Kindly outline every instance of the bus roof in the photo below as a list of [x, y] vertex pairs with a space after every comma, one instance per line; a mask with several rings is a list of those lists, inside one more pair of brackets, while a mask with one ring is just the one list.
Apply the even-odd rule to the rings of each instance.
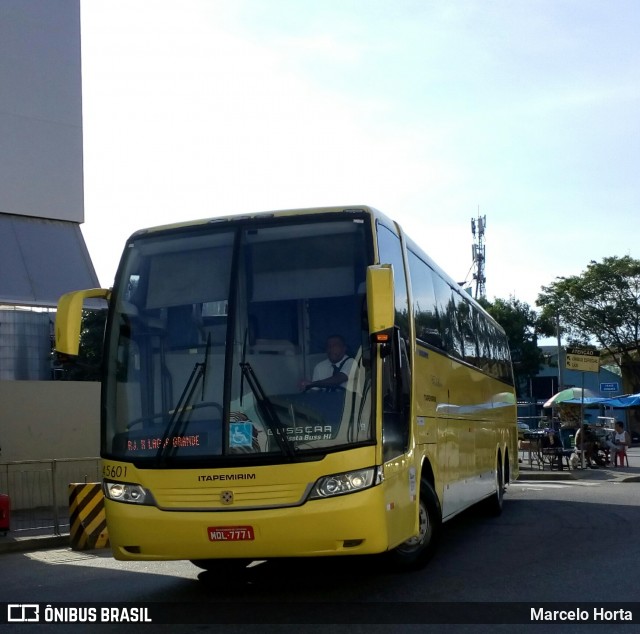
[[367, 205], [348, 205], [344, 206], [318, 207], [267, 211], [212, 217], [176, 223], [155, 226], [141, 229], [133, 233], [131, 238], [145, 234], [200, 226], [210, 224], [214, 224], [251, 219], [257, 220], [283, 217], [328, 214], [364, 212], [376, 217], [389, 219], [376, 209]]
[[[331, 206], [265, 211], [205, 218], [177, 223], [156, 226], [139, 230], [133, 233], [129, 240], [146, 234], [216, 224], [252, 219], [258, 221], [262, 219], [333, 214], [365, 213], [371, 215], [373, 219], [382, 221], [386, 224], [396, 229], [402, 237], [407, 247], [424, 260], [437, 274], [448, 282], [454, 290], [462, 295], [484, 313], [488, 314], [484, 308], [470, 295], [460, 288], [459, 284], [450, 276], [419, 247], [416, 242], [406, 235], [398, 223], [372, 206], [366, 205], [346, 205], [344, 206]], [[489, 315], [492, 321], [502, 330], [501, 326]]]

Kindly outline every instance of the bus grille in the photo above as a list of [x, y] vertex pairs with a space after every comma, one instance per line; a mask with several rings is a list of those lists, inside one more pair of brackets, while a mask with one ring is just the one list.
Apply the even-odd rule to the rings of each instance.
[[153, 494], [159, 507], [164, 509], [183, 510], [212, 510], [231, 511], [252, 508], [257, 508], [289, 506], [301, 504], [305, 498], [311, 485], [292, 484], [270, 485], [242, 484], [230, 482], [222, 485], [210, 486], [202, 489], [154, 488]]

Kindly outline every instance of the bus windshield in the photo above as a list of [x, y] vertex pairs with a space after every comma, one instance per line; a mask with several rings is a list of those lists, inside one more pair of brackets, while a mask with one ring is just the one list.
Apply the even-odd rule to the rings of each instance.
[[335, 215], [318, 219], [243, 220], [137, 234], [128, 243], [113, 293], [115, 301], [108, 325], [102, 456], [154, 467], [188, 463], [290, 461], [373, 442], [370, 390], [371, 378], [365, 295], [366, 267], [372, 263], [370, 228], [363, 216], [336, 220]]

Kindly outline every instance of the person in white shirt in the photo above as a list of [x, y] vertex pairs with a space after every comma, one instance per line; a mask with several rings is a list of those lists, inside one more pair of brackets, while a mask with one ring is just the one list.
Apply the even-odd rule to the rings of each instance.
[[346, 353], [346, 344], [343, 337], [339, 335], [332, 335], [327, 339], [326, 346], [327, 359], [320, 362], [315, 366], [313, 373], [312, 381], [302, 381], [301, 383], [303, 390], [312, 389], [319, 389], [330, 390], [341, 389], [347, 381], [355, 359], [349, 357]]
[[[617, 467], [617, 458], [618, 454], [623, 454], [630, 443], [630, 439], [629, 435], [625, 430], [622, 422], [617, 421], [615, 424], [615, 432], [613, 435], [613, 440], [608, 440], [607, 444], [609, 448], [611, 461], [613, 467]], [[621, 466], [624, 466], [623, 459], [622, 457], [620, 461]]]

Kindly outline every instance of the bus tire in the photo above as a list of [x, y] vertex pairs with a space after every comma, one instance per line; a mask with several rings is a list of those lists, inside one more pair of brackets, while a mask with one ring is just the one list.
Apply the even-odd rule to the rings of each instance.
[[441, 531], [442, 519], [440, 505], [436, 494], [431, 484], [421, 480], [419, 506], [419, 531], [418, 535], [406, 541], [387, 553], [387, 557], [393, 568], [400, 570], [413, 570], [423, 567], [430, 559], [436, 550]]
[[503, 510], [505, 486], [503, 474], [503, 470], [500, 458], [498, 458], [496, 468], [496, 483], [495, 481], [496, 488], [493, 494], [485, 500], [485, 508], [490, 515], [495, 517], [500, 516]]
[[250, 559], [197, 559], [190, 562], [197, 567], [209, 572], [217, 572], [226, 575], [237, 575], [242, 574], [252, 560]]

